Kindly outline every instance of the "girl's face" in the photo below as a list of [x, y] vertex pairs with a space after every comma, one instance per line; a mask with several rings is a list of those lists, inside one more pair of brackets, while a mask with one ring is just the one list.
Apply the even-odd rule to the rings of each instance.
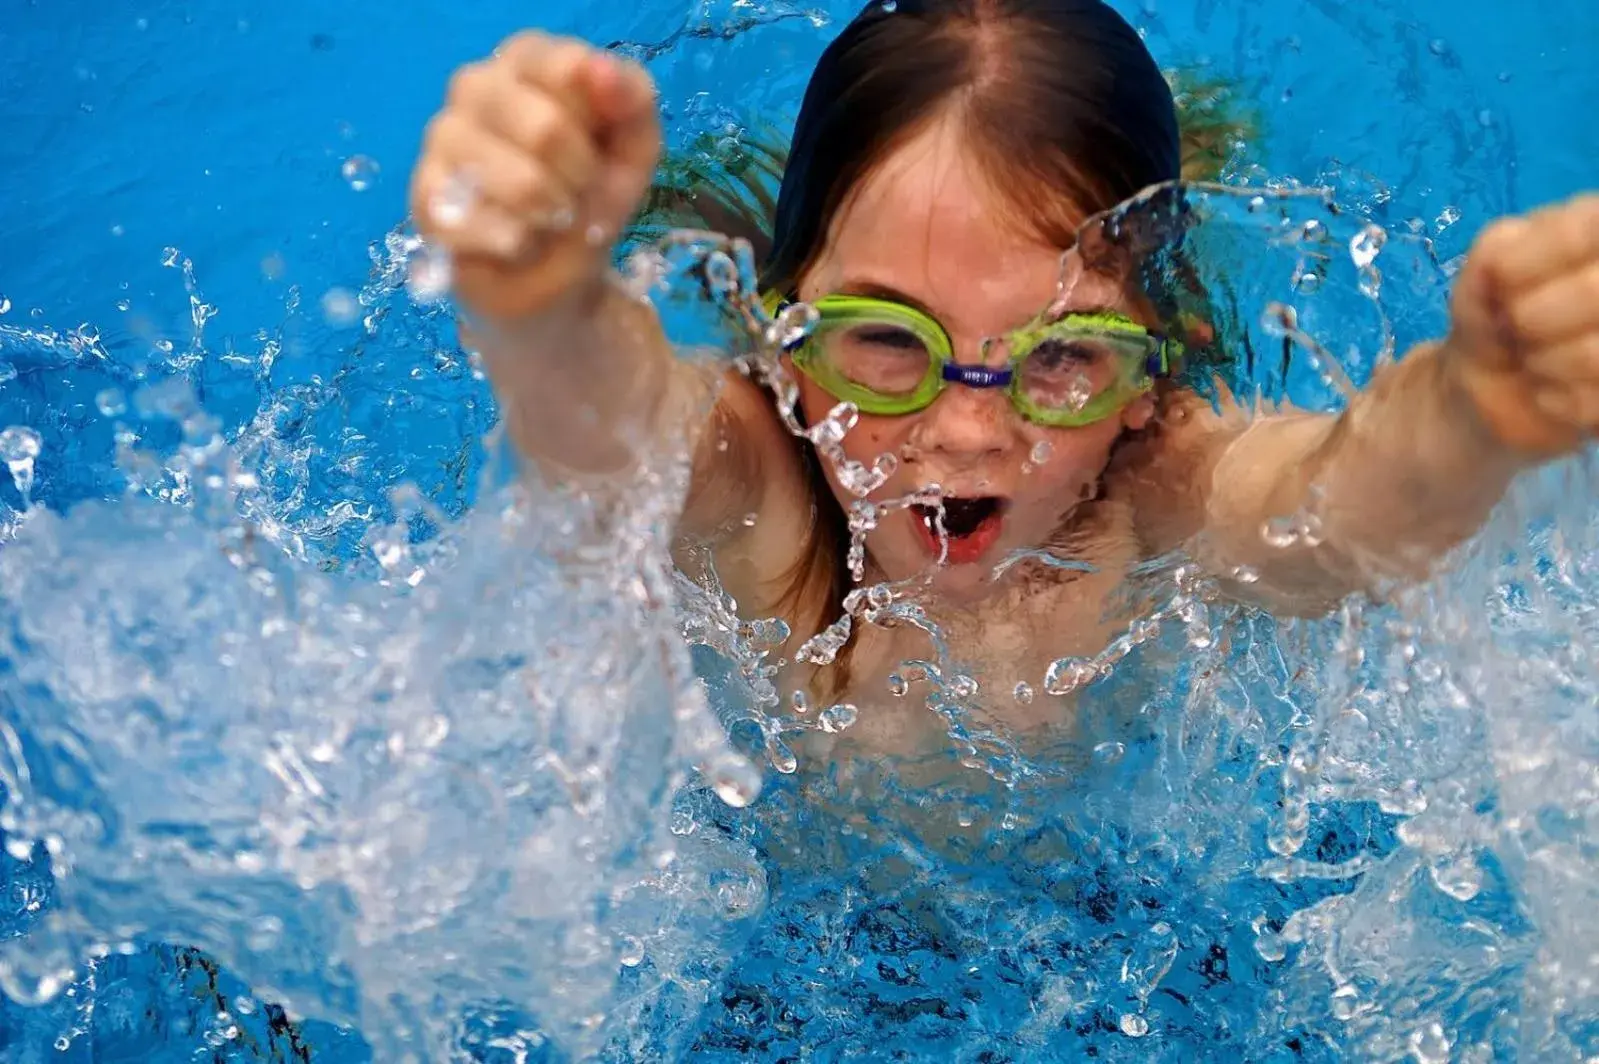
[[[896, 151], [853, 192], [836, 216], [823, 253], [799, 281], [799, 299], [811, 301], [828, 294], [870, 295], [917, 306], [942, 323], [953, 342], [957, 362], [979, 363], [981, 342], [1025, 325], [1058, 299], [1062, 249], [1017, 235], [995, 210], [996, 195], [962, 146], [955, 122], [940, 121]], [[994, 566], [1013, 550], [1041, 545], [1080, 502], [1094, 495], [1114, 443], [1125, 428], [1142, 428], [1153, 414], [1153, 401], [1146, 395], [1101, 422], [1078, 428], [1048, 428], [1028, 422], [1012, 407], [1003, 390], [950, 386], [921, 412], [891, 417], [863, 415], [842, 442], [847, 456], [868, 465], [883, 452], [899, 456], [898, 472], [871, 498], [890, 499], [934, 483], [941, 486], [953, 525], [976, 528], [950, 539], [946, 567], [935, 579], [940, 591], [962, 598], [982, 591]], [[937, 561], [941, 548], [921, 512], [893, 510], [867, 538], [868, 550], [881, 574], [892, 581], [911, 577]], [[1132, 310], [1116, 282], [1087, 273], [1073, 284], [1060, 311]], [[813, 425], [838, 402], [805, 375], [797, 374], [803, 415]], [[846, 512], [856, 497], [842, 489], [829, 467], [828, 481]], [[1002, 349], [988, 360], [1004, 360]]]

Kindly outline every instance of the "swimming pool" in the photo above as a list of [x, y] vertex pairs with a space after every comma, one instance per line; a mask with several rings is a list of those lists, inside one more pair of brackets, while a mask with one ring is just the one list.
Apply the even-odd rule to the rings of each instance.
[[[0, 422], [39, 432], [30, 519], [5, 485], [5, 558], [7, 791], [29, 793], [7, 839], [65, 839], [57, 853], [14, 842], [5, 870], [6, 993], [50, 1000], [3, 1008], [6, 1059], [366, 1059], [454, 1044], [484, 1060], [552, 1059], [600, 1047], [617, 1059], [1063, 1059], [1552, 1059], [1599, 1052], [1591, 984], [1595, 733], [1591, 642], [1595, 564], [1586, 469], [1575, 464], [1525, 488], [1535, 550], [1511, 513], [1475, 566], [1425, 607], [1420, 631], [1375, 612], [1364, 662], [1350, 656], [1350, 619], [1278, 632], [1263, 617], [1217, 617], [1211, 647], [1173, 625], [1144, 653], [1188, 660], [1133, 697], [1161, 712], [1075, 769], [1094, 785], [1064, 789], [1045, 778], [964, 802], [856, 779], [881, 804], [946, 818], [948, 848], [825, 811], [778, 772], [745, 814], [673, 778], [692, 750], [718, 757], [712, 703], [678, 720], [698, 689], [660, 619], [595, 576], [572, 583], [534, 550], [559, 528], [513, 527], [476, 500], [493, 410], [440, 315], [398, 295], [386, 235], [399, 219], [414, 143], [451, 67], [529, 19], [647, 52], [680, 136], [790, 106], [842, 5], [725, 4], [538, 16], [511, 5], [348, 5], [312, 16], [254, 3], [207, 11], [173, 3], [69, 15], [34, 7], [6, 16], [0, 273]], [[1250, 152], [1261, 178], [1330, 179], [1344, 202], [1401, 237], [1415, 218], [1445, 267], [1488, 218], [1591, 185], [1599, 78], [1586, 61], [1599, 13], [1571, 0], [1517, 18], [1481, 5], [1147, 3], [1127, 10], [1163, 62], [1206, 62], [1259, 102], [1266, 128]], [[1411, 338], [1438, 323], [1437, 288], [1388, 269], [1395, 332]], [[277, 551], [217, 532], [238, 498]], [[657, 661], [588, 661], [603, 640], [662, 647]], [[112, 503], [128, 478], [190, 510]], [[296, 1027], [247, 990], [248, 979], [311, 1019]], [[652, 524], [641, 514], [619, 550], [648, 554]], [[220, 429], [257, 483], [231, 470], [211, 439]], [[1464, 609], [1487, 600], [1500, 651]], [[502, 677], [529, 669], [545, 689], [505, 691]], [[100, 944], [103, 957], [67, 976], [62, 964]], [[410, 480], [439, 512], [388, 489]], [[460, 519], [463, 529], [429, 549], [430, 532]], [[1249, 226], [1247, 200], [1218, 211]], [[730, 761], [724, 790], [749, 786]], [[189, 390], [140, 386], [180, 376]]]

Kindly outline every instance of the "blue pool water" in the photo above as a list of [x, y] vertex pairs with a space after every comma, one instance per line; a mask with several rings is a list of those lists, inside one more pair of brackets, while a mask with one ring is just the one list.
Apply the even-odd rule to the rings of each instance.
[[[687, 653], [662, 600], [658, 511], [674, 490], [667, 466], [597, 556], [558, 569], [551, 551], [588, 518], [568, 499], [515, 510], [492, 442], [493, 405], [439, 308], [413, 305], [399, 285], [405, 177], [449, 70], [530, 21], [647, 55], [676, 138], [791, 112], [811, 63], [850, 4], [714, 3], [561, 11], [505, 3], [378, 5], [355, 0], [317, 12], [269, 4], [22, 5], [0, 15], [0, 423], [39, 434], [28, 499], [0, 477], [0, 831], [0, 1050], [4, 1060], [655, 1060], [1565, 1060], [1599, 1055], [1596, 670], [1599, 557], [1583, 460], [1528, 478], [1457, 575], [1397, 605], [1287, 626], [1152, 579], [1144, 613], [1165, 619], [1094, 692], [1104, 711], [1083, 750], [1035, 755], [961, 783], [922, 788], [866, 771], [832, 781], [764, 769], [760, 799], [718, 722], [770, 723], [710, 647]], [[1547, 0], [1514, 14], [1483, 3], [1124, 3], [1160, 59], [1231, 78], [1264, 118], [1238, 180], [1332, 185], [1346, 211], [1335, 218], [1313, 197], [1260, 207], [1216, 193], [1205, 230], [1238, 255], [1239, 333], [1269, 347], [1258, 311], [1282, 298], [1359, 380], [1390, 330], [1402, 345], [1437, 330], [1456, 257], [1489, 219], [1594, 185], [1599, 10], [1583, 0]], [[1368, 221], [1387, 229], [1381, 315], [1344, 262], [1316, 294], [1288, 283], [1310, 218], [1342, 249]], [[1279, 386], [1304, 403], [1335, 405], [1336, 391], [1303, 359]], [[690, 620], [716, 611], [683, 593]]]

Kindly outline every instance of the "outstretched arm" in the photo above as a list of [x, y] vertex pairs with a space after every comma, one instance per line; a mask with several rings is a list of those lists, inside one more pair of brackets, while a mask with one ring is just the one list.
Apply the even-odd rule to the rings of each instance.
[[1387, 580], [1423, 578], [1443, 555], [1476, 532], [1519, 470], [1576, 449], [1599, 424], [1599, 197], [1590, 196], [1491, 226], [1479, 240], [1460, 276], [1452, 300], [1452, 327], [1445, 341], [1423, 346], [1380, 372], [1342, 415], [1284, 414], [1260, 417], [1248, 425], [1204, 413], [1191, 419], [1174, 451], [1187, 451], [1196, 479], [1197, 551], [1224, 578], [1244, 566], [1252, 575], [1238, 590], [1288, 612], [1319, 613], [1350, 592], [1369, 589]]

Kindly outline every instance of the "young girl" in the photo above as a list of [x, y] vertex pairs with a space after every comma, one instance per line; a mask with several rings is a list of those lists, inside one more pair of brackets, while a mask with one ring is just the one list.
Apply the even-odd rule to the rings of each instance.
[[[807, 302], [819, 313], [813, 334], [783, 357], [799, 384], [799, 417], [814, 427], [843, 399], [861, 411], [842, 451], [867, 466], [890, 454], [893, 472], [870, 498], [891, 499], [937, 484], [944, 512], [925, 506], [892, 510], [867, 537], [864, 582], [901, 581], [935, 569], [924, 605], [971, 670], [989, 710], [1018, 732], [1070, 725], [1064, 701], [1011, 697], [1019, 682], [1038, 687], [1048, 659], [1105, 646], [1108, 598], [1132, 565], [1182, 545], [1222, 580], [1246, 570], [1258, 576], [1231, 586], [1280, 612], [1316, 612], [1383, 579], [1416, 576], [1477, 528], [1519, 469], [1578, 448], [1599, 419], [1599, 199], [1589, 197], [1489, 228], [1457, 279], [1450, 335], [1383, 369], [1342, 415], [1256, 415], [1200, 401], [1170, 374], [1178, 354], [1127, 288], [1089, 271], [1059, 298], [1060, 261], [1085, 219], [1180, 173], [1179, 133], [1170, 88], [1135, 32], [1101, 0], [901, 0], [868, 6], [824, 52], [798, 118], [761, 282], [776, 300]], [[686, 435], [696, 440], [692, 487], [677, 528], [683, 542], [709, 546], [722, 582], [746, 618], [781, 616], [792, 628], [783, 679], [791, 690], [860, 707], [850, 740], [877, 751], [933, 749], [943, 737], [935, 722], [887, 696], [885, 677], [902, 660], [929, 656], [921, 630], [860, 626], [849, 652], [825, 668], [794, 661], [797, 648], [836, 618], [850, 586], [843, 513], [854, 500], [830, 464], [785, 428], [769, 394], [740, 373], [719, 381], [674, 356], [651, 308], [613, 281], [610, 248], [649, 189], [661, 142], [652, 86], [643, 71], [578, 42], [525, 33], [456, 75], [414, 175], [413, 212], [425, 234], [455, 255], [457, 297], [472, 316], [514, 440], [548, 478], [599, 484], [626, 473], [643, 449]], [[1287, 547], [1262, 540], [1263, 525], [1311, 508], [1321, 532]], [[1019, 550], [1044, 547], [1081, 567], [996, 566]], [[464, 213], [455, 192], [466, 182], [478, 196]]]

